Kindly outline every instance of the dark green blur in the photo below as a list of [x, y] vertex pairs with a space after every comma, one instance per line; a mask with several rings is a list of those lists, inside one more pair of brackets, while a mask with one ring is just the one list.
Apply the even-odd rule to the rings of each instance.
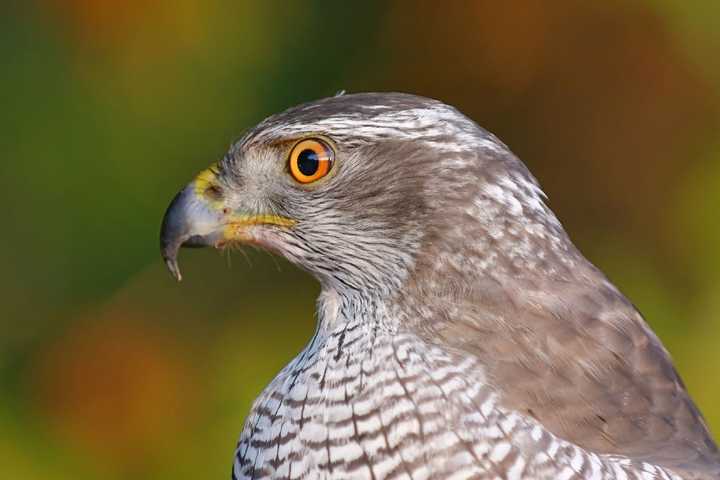
[[549, 195], [550, 203], [582, 251], [611, 277], [639, 308], [670, 351], [691, 392], [716, 433], [720, 433], [720, 51], [720, 3], [710, 0], [505, 2], [369, 2], [287, 2], [91, 0], [41, 0], [22, 7], [0, 6], [0, 226], [0, 454], [3, 479], [166, 479], [229, 478], [234, 445], [253, 397], [313, 334], [316, 283], [283, 260], [251, 249], [222, 254], [210, 251], [183, 251], [181, 259], [185, 280], [177, 285], [166, 272], [159, 256], [158, 231], [164, 210], [175, 193], [196, 173], [218, 159], [232, 141], [265, 116], [300, 102], [345, 91], [396, 90], [439, 98], [456, 106], [504, 140], [531, 168]]

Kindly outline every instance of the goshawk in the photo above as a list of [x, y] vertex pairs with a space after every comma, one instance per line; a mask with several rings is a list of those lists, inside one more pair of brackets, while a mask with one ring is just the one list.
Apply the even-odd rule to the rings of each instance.
[[435, 100], [397, 93], [339, 95], [295, 107], [264, 120], [235, 143], [221, 161], [201, 173], [174, 198], [164, 218], [161, 236], [162, 255], [174, 276], [180, 277], [176, 259], [179, 247], [254, 244], [278, 253], [314, 275], [320, 283], [317, 330], [303, 351], [282, 370], [255, 401], [236, 447], [232, 478], [332, 479], [699, 479], [720, 478], [720, 456], [703, 419], [685, 389], [664, 347], [629, 301], [572, 244], [528, 169], [503, 143], [454, 108]]

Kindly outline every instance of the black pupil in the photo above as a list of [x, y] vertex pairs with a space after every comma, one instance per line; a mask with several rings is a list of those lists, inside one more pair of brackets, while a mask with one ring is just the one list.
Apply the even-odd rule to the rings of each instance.
[[319, 161], [318, 156], [316, 152], [310, 149], [305, 149], [300, 153], [298, 157], [297, 164], [299, 170], [303, 175], [310, 176], [314, 175], [318, 171], [319, 167]]

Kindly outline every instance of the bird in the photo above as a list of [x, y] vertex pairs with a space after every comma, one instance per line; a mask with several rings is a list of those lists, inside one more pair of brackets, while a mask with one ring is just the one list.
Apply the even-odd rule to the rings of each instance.
[[253, 403], [235, 448], [232, 479], [720, 479], [720, 454], [700, 411], [689, 395], [667, 351], [636, 308], [605, 275], [577, 250], [551, 208], [537, 180], [504, 143], [452, 106], [437, 100], [404, 93], [340, 93], [270, 116], [246, 132], [219, 161], [197, 175], [171, 202], [161, 223], [160, 253], [173, 276], [181, 278], [177, 258], [181, 247], [231, 247], [253, 245], [278, 254], [310, 273], [320, 283], [316, 330], [303, 350], [280, 371]]

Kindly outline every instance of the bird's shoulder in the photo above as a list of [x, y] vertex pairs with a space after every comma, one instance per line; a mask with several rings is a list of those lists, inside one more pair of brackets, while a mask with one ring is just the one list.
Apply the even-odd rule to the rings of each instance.
[[703, 418], [687, 392], [666, 350], [636, 309], [610, 282], [600, 275], [589, 281], [564, 282], [544, 279], [541, 285], [514, 280], [509, 282], [488, 282], [470, 287], [462, 286], [424, 295], [423, 309], [437, 316], [434, 322], [424, 322], [423, 333], [428, 339], [477, 357], [506, 407], [534, 418], [554, 434], [594, 453], [621, 455], [673, 469], [691, 478], [704, 478], [705, 473], [720, 474], [720, 457]]

